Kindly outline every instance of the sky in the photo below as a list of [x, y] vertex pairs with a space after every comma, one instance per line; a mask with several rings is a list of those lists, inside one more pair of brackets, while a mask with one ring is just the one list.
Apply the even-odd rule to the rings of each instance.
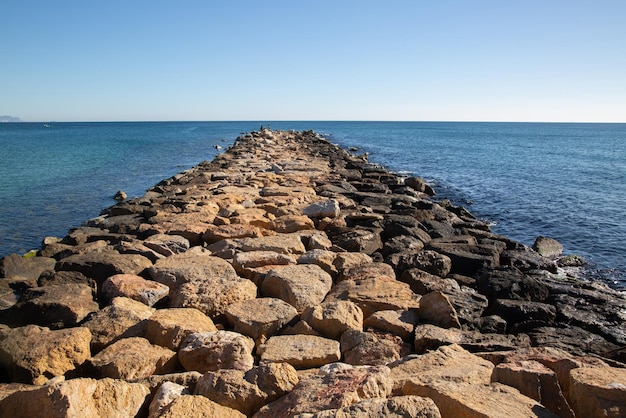
[[3, 0], [0, 9], [0, 115], [18, 116], [25, 121], [95, 121], [350, 120], [626, 122], [626, 1], [529, 0], [521, 1], [484, 0], [294, 1], [185, 0], [66, 1]]

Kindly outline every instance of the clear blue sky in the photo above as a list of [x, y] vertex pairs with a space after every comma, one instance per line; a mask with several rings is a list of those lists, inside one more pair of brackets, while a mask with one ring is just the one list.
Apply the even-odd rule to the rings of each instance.
[[104, 1], [55, 1], [3, 0], [0, 6], [0, 115], [15, 115], [27, 121], [206, 120], [318, 120], [603, 121], [626, 122], [626, 1], [527, 0], [329, 1], [200, 1], [118, 0]]

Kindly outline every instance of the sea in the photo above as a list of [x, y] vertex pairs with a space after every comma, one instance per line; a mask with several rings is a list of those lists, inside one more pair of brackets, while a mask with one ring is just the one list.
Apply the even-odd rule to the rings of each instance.
[[115, 204], [113, 197], [119, 189], [130, 197], [143, 195], [148, 188], [203, 161], [212, 159], [233, 143], [239, 135], [264, 127], [275, 129], [314, 130], [335, 143], [358, 154], [368, 153], [369, 162], [380, 164], [397, 173], [422, 177], [435, 188], [437, 199], [446, 199], [471, 211], [476, 217], [491, 224], [492, 231], [531, 246], [538, 235], [551, 237], [563, 244], [565, 254], [583, 256], [588, 263], [582, 274], [586, 277], [603, 281], [615, 288], [626, 289], [626, 124], [463, 122], [334, 122], [252, 121], [248, 122], [196, 122], [0, 123], [0, 257], [13, 253], [22, 254], [39, 247], [45, 236], [64, 236], [69, 229], [99, 215], [102, 209]]

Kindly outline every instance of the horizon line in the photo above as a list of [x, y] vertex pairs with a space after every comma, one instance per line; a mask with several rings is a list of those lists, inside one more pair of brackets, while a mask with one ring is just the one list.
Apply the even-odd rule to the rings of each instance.
[[326, 122], [355, 123], [525, 123], [568, 124], [625, 124], [626, 121], [534, 121], [530, 120], [526, 121], [504, 120], [384, 120], [338, 119], [275, 119], [271, 120], [267, 119], [226, 119], [222, 120], [216, 119], [198, 120], [200, 119], [162, 120], [147, 120], [138, 119], [136, 120], [39, 120], [31, 121], [27, 120], [11, 121], [0, 121], [0, 124], [41, 123], [167, 123], [182, 122], [197, 123], [201, 122], [240, 123], [278, 123], [301, 122], [321, 123]]

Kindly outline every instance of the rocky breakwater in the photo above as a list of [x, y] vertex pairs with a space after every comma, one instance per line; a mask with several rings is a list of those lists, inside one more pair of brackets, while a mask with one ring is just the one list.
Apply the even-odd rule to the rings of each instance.
[[180, 417], [200, 416], [311, 417], [357, 416], [472, 417], [573, 417], [626, 416], [626, 296], [601, 284], [577, 281], [565, 275], [551, 256], [558, 256], [558, 244], [539, 239], [535, 250], [493, 233], [465, 209], [433, 201], [431, 189], [418, 178], [402, 178], [336, 146], [312, 132], [259, 131], [241, 136], [228, 151], [153, 187], [143, 197], [121, 202], [61, 239], [47, 237], [36, 257], [8, 256], [2, 260], [0, 286], [0, 416], [27, 417], [121, 416]]

